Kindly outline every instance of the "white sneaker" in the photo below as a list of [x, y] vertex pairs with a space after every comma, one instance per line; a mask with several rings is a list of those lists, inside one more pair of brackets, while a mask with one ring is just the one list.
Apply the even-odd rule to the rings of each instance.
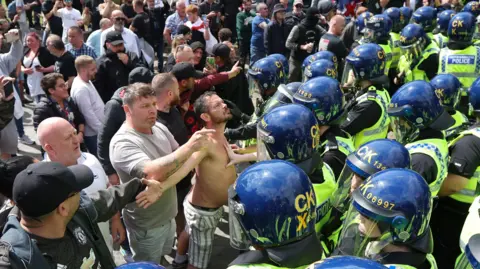
[[19, 142], [23, 144], [30, 145], [32, 145], [36, 143], [30, 139], [25, 133], [23, 136], [18, 138]]

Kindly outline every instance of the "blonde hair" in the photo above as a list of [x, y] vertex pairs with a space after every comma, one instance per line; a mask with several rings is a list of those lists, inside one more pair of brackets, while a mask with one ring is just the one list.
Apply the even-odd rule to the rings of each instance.
[[81, 69], [82, 69], [90, 65], [91, 64], [95, 64], [95, 60], [91, 57], [87, 55], [80, 55], [82, 56], [78, 56], [75, 60], [75, 67], [78, 73]]
[[175, 56], [178, 45], [179, 46], [183, 44], [186, 44], [185, 37], [182, 35], [175, 35], [173, 40], [172, 41], [172, 48], [171, 53]]

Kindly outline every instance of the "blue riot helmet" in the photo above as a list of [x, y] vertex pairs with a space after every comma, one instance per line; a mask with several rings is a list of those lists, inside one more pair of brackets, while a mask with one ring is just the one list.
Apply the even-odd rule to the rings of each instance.
[[451, 18], [457, 13], [453, 10], [446, 10], [438, 14], [437, 19], [437, 30], [438, 32], [444, 34], [442, 35], [447, 35], [447, 33], [449, 25]]
[[237, 249], [245, 249], [251, 246], [257, 246], [266, 249], [289, 244], [310, 236], [315, 236], [316, 202], [316, 198], [312, 184], [306, 173], [294, 164], [281, 160], [271, 160], [256, 163], [244, 170], [229, 189], [228, 193], [230, 244]]
[[467, 12], [471, 13], [474, 17], [478, 17], [476, 16], [480, 15], [480, 3], [476, 1], [471, 1], [466, 4], [461, 11], [462, 12]]
[[435, 88], [435, 93], [439, 99], [441, 104], [448, 110], [453, 111], [460, 98], [460, 92], [462, 84], [457, 77], [451, 74], [440, 74], [431, 79], [430, 84]]
[[284, 55], [280, 54], [272, 54], [267, 56], [275, 59], [281, 63], [282, 64], [284, 73], [283, 80], [281, 83], [287, 83], [288, 79], [289, 71], [289, 65], [288, 60]]
[[467, 12], [460, 12], [454, 16], [450, 21], [447, 32], [448, 37], [450, 42], [461, 42], [468, 43], [472, 42], [473, 36], [475, 32], [475, 17], [471, 13]]
[[385, 76], [384, 72], [386, 61], [386, 56], [384, 50], [379, 45], [372, 43], [366, 43], [358, 46], [352, 50], [346, 58], [341, 85], [344, 87], [349, 87], [353, 86], [358, 82], [366, 80], [374, 80], [379, 79]]
[[421, 25], [415, 24], [409, 24], [400, 32], [400, 47], [402, 51], [402, 54], [406, 57], [408, 61], [412, 63], [411, 66], [415, 66], [416, 62], [421, 59], [424, 50], [430, 42], [430, 40]]
[[304, 71], [304, 81], [307, 81], [313, 78], [322, 76], [326, 76], [330, 77], [334, 79], [337, 79], [337, 72], [334, 63], [328, 60], [325, 60], [321, 59], [323, 60], [318, 60], [312, 63], [308, 66], [306, 68]]
[[332, 78], [323, 76], [325, 77], [316, 77], [304, 83], [293, 97], [293, 103], [295, 103], [303, 105], [310, 109], [315, 115], [319, 125], [330, 125], [340, 118], [344, 111], [344, 102], [345, 102], [342, 90], [340, 88], [338, 81]]
[[364, 31], [364, 40], [369, 43], [376, 43], [382, 40], [388, 40], [390, 37], [390, 31], [391, 33], [393, 23], [389, 16], [381, 14], [371, 17], [367, 22]]
[[[480, 234], [474, 234], [469, 240], [465, 248], [465, 256], [469, 263], [465, 267], [461, 267], [461, 265], [457, 265], [455, 268], [462, 268], [468, 269], [466, 268], [480, 269]], [[461, 262], [460, 260], [459, 263]]]
[[263, 116], [257, 125], [257, 157], [258, 161], [277, 159], [285, 160], [296, 164], [309, 175], [312, 172], [318, 167], [321, 162], [321, 157], [316, 155], [316, 149], [319, 144], [320, 135], [318, 129], [318, 124], [315, 116], [311, 110], [304, 106], [297, 104], [288, 104], [274, 108]]
[[480, 222], [480, 204], [479, 197], [476, 197], [472, 203], [468, 211], [468, 214], [465, 220], [460, 237], [459, 244], [460, 242], [460, 247], [465, 254], [462, 254], [457, 262], [455, 269], [480, 269], [480, 233], [478, 229]]
[[332, 196], [332, 206], [336, 208], [340, 212], [344, 213], [348, 208], [350, 200], [350, 193], [357, 189], [364, 180], [374, 174], [387, 169], [396, 168], [410, 168], [411, 162], [410, 155], [407, 149], [401, 144], [393, 140], [385, 139], [378, 139], [363, 144], [359, 149], [352, 153], [347, 157], [345, 165], [337, 181], [338, 188]]
[[392, 23], [392, 29], [391, 31], [395, 33], [398, 33], [403, 29], [404, 25], [403, 23], [404, 17], [402, 13], [399, 8], [395, 7], [392, 7], [387, 9], [382, 13], [387, 16], [391, 19]]
[[431, 253], [433, 247], [429, 224], [432, 207], [431, 206], [432, 197], [428, 185], [421, 175], [412, 170], [400, 168], [392, 168], [377, 173], [368, 178], [352, 194], [352, 202], [344, 220], [344, 224], [337, 249], [340, 254], [368, 258], [374, 260], [379, 260], [385, 247], [393, 244], [397, 246], [403, 245], [423, 254]]
[[337, 58], [332, 52], [328, 51], [320, 51], [307, 57], [304, 61], [302, 65], [302, 70], [305, 70], [306, 67], [315, 61], [323, 59], [328, 60], [334, 63], [336, 68], [338, 69], [338, 62]]
[[164, 269], [166, 268], [162, 266], [154, 263], [152, 262], [132, 262], [134, 263], [129, 263], [118, 266], [116, 269]]
[[291, 82], [293, 83], [285, 84], [280, 84], [277, 89], [277, 90], [266, 102], [264, 106], [264, 114], [271, 110], [272, 109], [280, 105], [287, 104], [289, 104], [293, 102], [293, 96], [298, 90], [302, 83], [298, 82]]
[[395, 134], [396, 140], [403, 144], [413, 142], [421, 129], [430, 128], [441, 131], [447, 129], [453, 125], [455, 121], [443, 107], [435, 94], [435, 89], [430, 83], [423, 81], [412, 81], [399, 88], [396, 93], [392, 96], [390, 104], [387, 111], [392, 120], [392, 128]]
[[436, 26], [437, 12], [435, 8], [428, 6], [424, 6], [419, 8], [413, 12], [411, 19], [411, 23], [413, 23], [421, 25], [424, 30], [424, 31], [428, 33], [433, 31], [434, 30]]
[[365, 27], [368, 20], [373, 17], [373, 14], [370, 12], [366, 11], [359, 15], [355, 21], [356, 30], [358, 34], [362, 34]]
[[470, 110], [475, 114], [480, 116], [480, 77], [473, 82], [469, 90], [469, 102]]
[[384, 265], [368, 259], [361, 258], [349, 256], [336, 256], [321, 260], [310, 265], [307, 269], [388, 269]]
[[267, 96], [271, 96], [276, 90], [279, 85], [284, 81], [285, 74], [284, 73], [283, 66], [281, 62], [272, 57], [266, 57], [257, 61], [248, 71], [249, 76], [253, 83], [252, 83], [255, 88], [252, 92], [257, 92], [263, 97]]
[[399, 8], [402, 14], [403, 18], [403, 20], [401, 20], [402, 24], [402, 29], [408, 24], [412, 16], [413, 12], [411, 8], [407, 7], [401, 7]]

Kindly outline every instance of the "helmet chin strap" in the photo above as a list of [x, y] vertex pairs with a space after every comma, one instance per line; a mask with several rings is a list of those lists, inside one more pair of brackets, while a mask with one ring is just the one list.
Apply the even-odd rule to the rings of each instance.
[[373, 259], [388, 245], [393, 242], [392, 241], [391, 234], [387, 233], [383, 235], [376, 241], [373, 241], [369, 242], [366, 248], [365, 253], [365, 257], [375, 260]]

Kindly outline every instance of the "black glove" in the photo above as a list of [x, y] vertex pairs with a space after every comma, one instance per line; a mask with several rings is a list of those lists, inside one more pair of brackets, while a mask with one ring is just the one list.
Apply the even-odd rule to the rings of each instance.
[[241, 119], [243, 113], [242, 112], [234, 103], [229, 100], [225, 99], [224, 100], [224, 101], [227, 105], [230, 110], [231, 114], [235, 117]]

